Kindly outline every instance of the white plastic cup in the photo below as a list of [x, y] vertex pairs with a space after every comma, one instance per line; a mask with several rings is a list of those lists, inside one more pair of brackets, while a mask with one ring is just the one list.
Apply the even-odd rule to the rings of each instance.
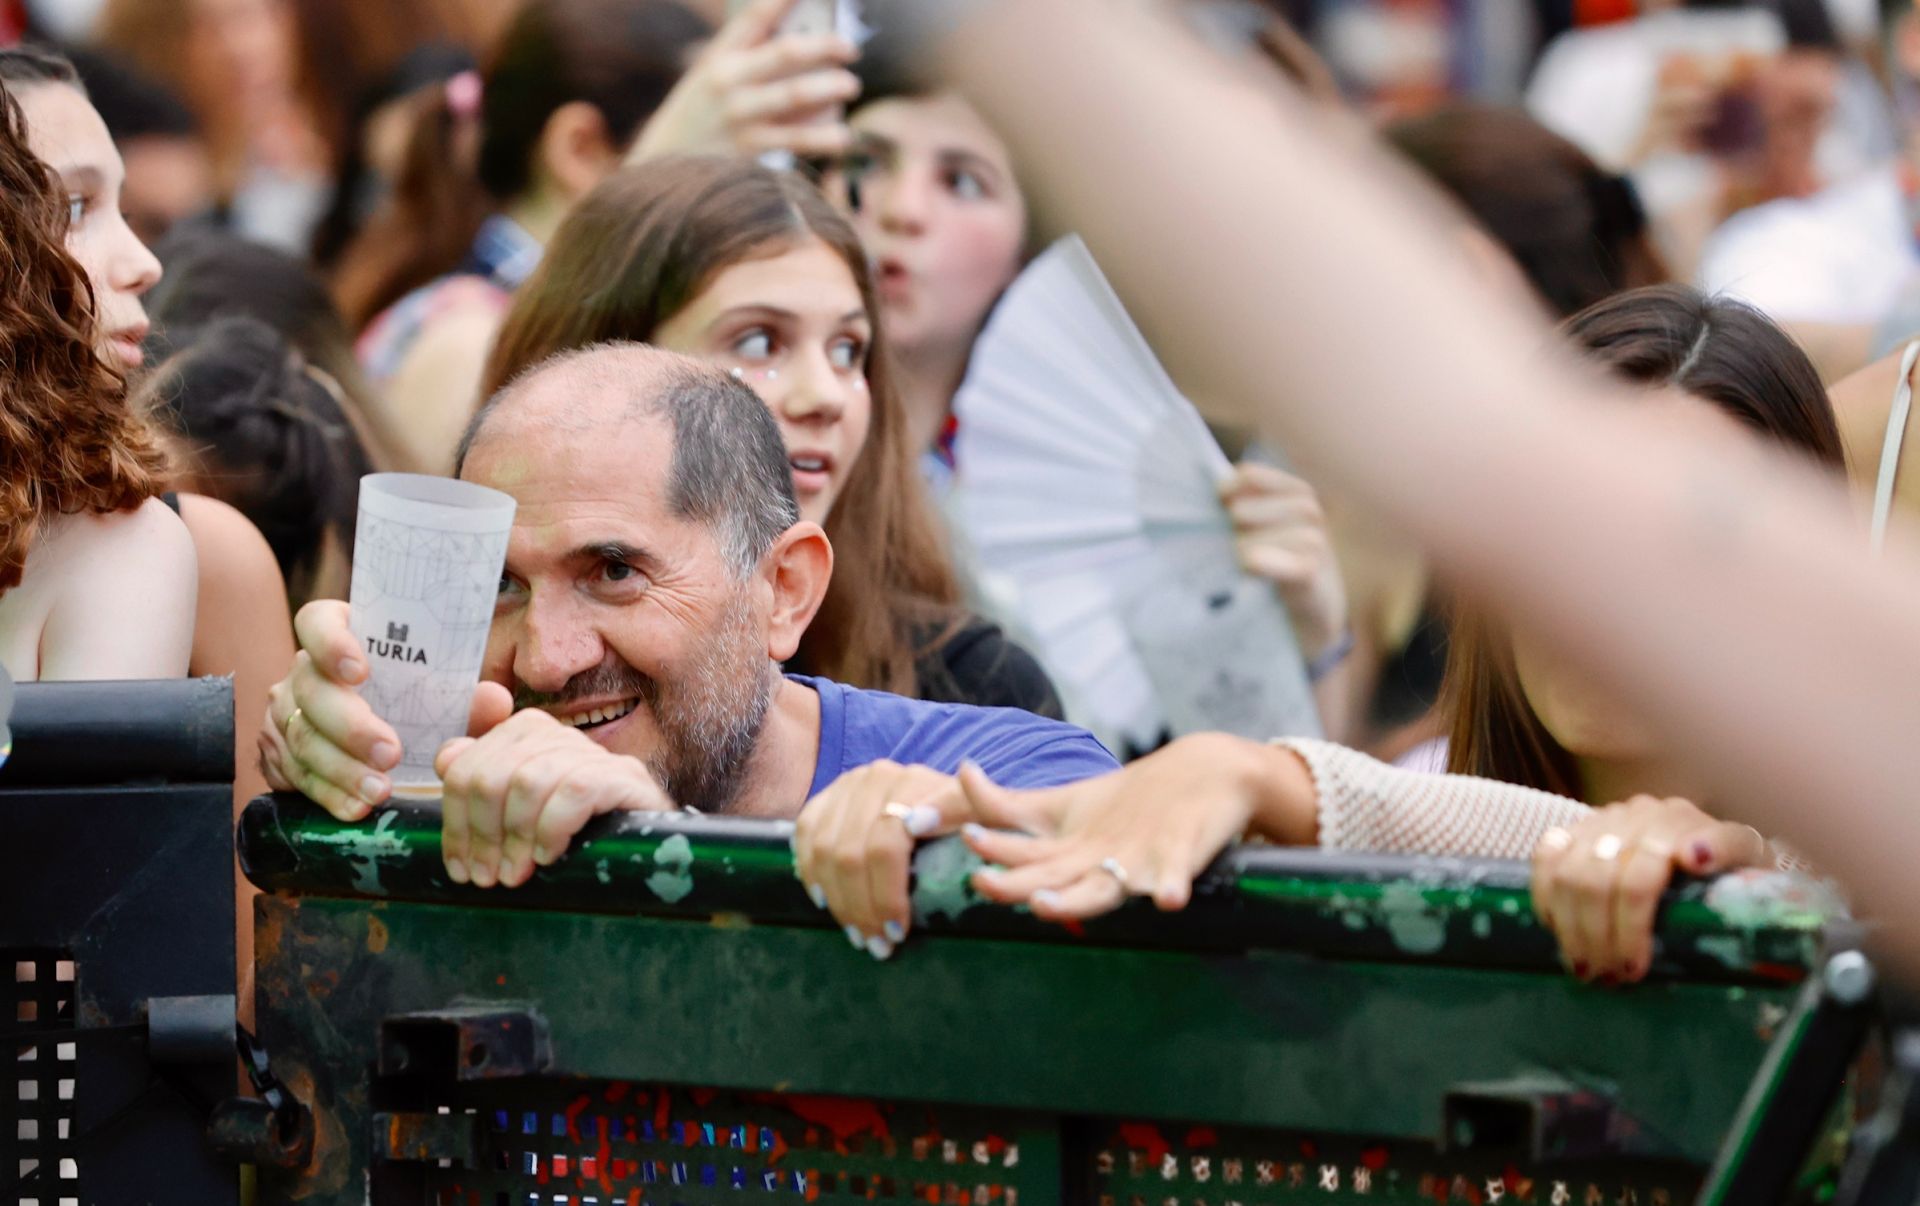
[[361, 478], [350, 601], [353, 633], [367, 654], [370, 675], [360, 691], [376, 713], [394, 727], [402, 742], [403, 760], [389, 773], [395, 793], [432, 796], [440, 790], [433, 759], [446, 740], [466, 735], [472, 696], [479, 677], [516, 504], [511, 495], [447, 477], [382, 472]]

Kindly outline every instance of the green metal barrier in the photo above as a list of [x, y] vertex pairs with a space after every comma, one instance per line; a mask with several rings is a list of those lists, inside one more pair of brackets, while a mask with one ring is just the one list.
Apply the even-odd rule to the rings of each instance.
[[[247, 874], [268, 893], [256, 905], [259, 1033], [281, 1080], [316, 1112], [317, 1154], [304, 1170], [262, 1172], [262, 1201], [540, 1206], [768, 1201], [1163, 1204], [1399, 1202], [1681, 1203], [1698, 1191], [1777, 1033], [1796, 1032], [1817, 993], [1796, 988], [1821, 961], [1827, 906], [1805, 881], [1761, 874], [1683, 885], [1665, 905], [1651, 982], [1615, 992], [1572, 981], [1531, 914], [1522, 864], [1345, 857], [1253, 846], [1230, 852], [1207, 874], [1185, 914], [1161, 915], [1144, 902], [1070, 932], [975, 898], [965, 885], [973, 856], [951, 840], [924, 846], [916, 860], [916, 935], [886, 964], [859, 953], [798, 888], [782, 823], [632, 814], [598, 821], [565, 860], [520, 889], [481, 891], [445, 879], [434, 807], [409, 804], [352, 827], [286, 797], [251, 805], [239, 835]], [[1748, 1101], [1745, 1130], [1764, 1144], [1770, 1097]], [[1823, 1115], [1832, 1097], [1792, 1105]]]

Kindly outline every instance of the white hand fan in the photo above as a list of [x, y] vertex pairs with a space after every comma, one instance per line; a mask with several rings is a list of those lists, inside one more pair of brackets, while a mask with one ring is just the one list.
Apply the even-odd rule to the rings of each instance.
[[1235, 558], [1232, 527], [1215, 487], [1230, 466], [1192, 405], [1178, 392], [1078, 237], [1070, 235], [1034, 261], [1009, 289], [976, 344], [967, 376], [955, 399], [957, 479], [950, 508], [991, 595], [1011, 606], [1076, 717], [1106, 739], [1145, 745], [1167, 728], [1178, 734], [1211, 728], [1259, 738], [1320, 732], [1305, 669], [1283, 607], [1269, 586], [1243, 575]]

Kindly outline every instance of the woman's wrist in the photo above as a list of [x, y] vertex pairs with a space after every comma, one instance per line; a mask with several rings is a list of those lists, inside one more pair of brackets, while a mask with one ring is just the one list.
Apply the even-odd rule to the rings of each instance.
[[1252, 803], [1250, 831], [1279, 845], [1310, 846], [1318, 844], [1318, 792], [1312, 773], [1302, 756], [1284, 743], [1246, 743], [1242, 770], [1247, 797]]

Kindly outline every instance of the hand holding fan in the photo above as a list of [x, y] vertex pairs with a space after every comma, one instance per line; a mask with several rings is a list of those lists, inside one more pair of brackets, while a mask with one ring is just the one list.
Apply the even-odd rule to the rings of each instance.
[[1236, 562], [1233, 529], [1216, 489], [1229, 464], [1191, 404], [1179, 393], [1078, 238], [1069, 236], [1033, 262], [1002, 298], [976, 345], [967, 377], [956, 397], [958, 476], [952, 511], [981, 573], [1012, 605], [1079, 718], [1105, 737], [1145, 744], [1168, 726], [1177, 734], [1214, 728], [1256, 738], [1319, 732], [1305, 669], [1283, 607], [1267, 584], [1247, 577]]

